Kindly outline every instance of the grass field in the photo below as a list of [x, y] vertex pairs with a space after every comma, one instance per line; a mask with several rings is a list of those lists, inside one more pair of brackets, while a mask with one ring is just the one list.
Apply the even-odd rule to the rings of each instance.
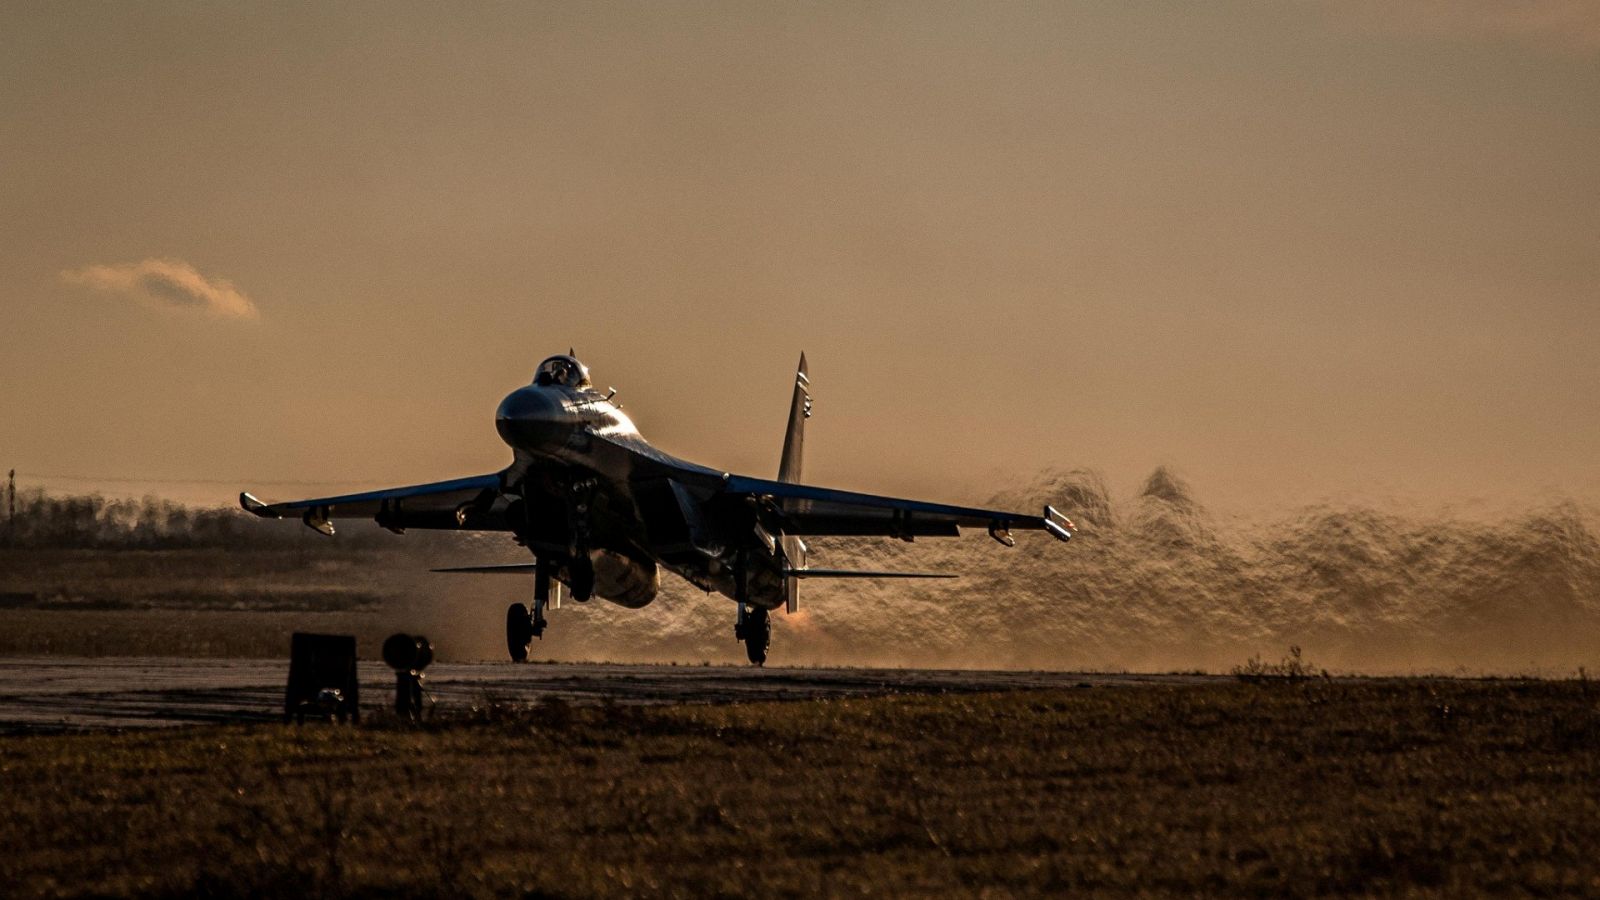
[[138, 655], [259, 658], [281, 656], [296, 629], [357, 634], [363, 645], [375, 648], [394, 629], [381, 613], [397, 591], [385, 578], [417, 568], [416, 562], [361, 548], [322, 556], [305, 547], [291, 546], [232, 553], [216, 548], [157, 550], [41, 549], [0, 551], [0, 655]]
[[1600, 692], [1584, 682], [1332, 681], [1299, 682], [652, 708], [483, 705], [427, 726], [199, 728], [151, 734], [27, 737], [0, 740], [0, 783], [9, 811], [0, 822], [0, 882], [19, 895], [431, 896], [436, 895], [606, 896], [1192, 894], [1299, 896], [1360, 892], [1461, 896], [1488, 892], [1569, 895], [1600, 891]]
[[269, 548], [234, 554], [218, 548], [159, 550], [38, 549], [23, 551], [0, 551], [0, 609], [39, 609], [65, 611], [105, 611], [116, 610], [324, 612], [368, 608], [384, 600], [391, 589], [373, 574], [397, 567], [396, 555], [367, 550], [318, 555], [303, 547]]

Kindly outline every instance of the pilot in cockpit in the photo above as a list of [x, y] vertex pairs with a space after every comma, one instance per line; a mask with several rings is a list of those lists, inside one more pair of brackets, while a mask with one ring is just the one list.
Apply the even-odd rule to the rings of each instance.
[[547, 359], [539, 365], [533, 384], [540, 386], [559, 385], [574, 388], [581, 388], [590, 386], [587, 368], [571, 356], [555, 356]]

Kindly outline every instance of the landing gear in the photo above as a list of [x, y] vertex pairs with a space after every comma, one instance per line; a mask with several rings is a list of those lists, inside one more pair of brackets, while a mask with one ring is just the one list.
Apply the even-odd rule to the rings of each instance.
[[574, 556], [568, 566], [569, 582], [573, 599], [579, 602], [587, 602], [593, 595], [595, 583], [595, 574], [593, 564], [589, 556], [585, 553]]
[[534, 598], [534, 604], [531, 616], [530, 628], [532, 636], [541, 638], [548, 624], [544, 616], [544, 612], [549, 600], [552, 583], [552, 574], [548, 565], [540, 562], [536, 568]]
[[508, 651], [513, 662], [526, 662], [530, 643], [535, 634], [534, 626], [527, 607], [521, 603], [513, 603], [508, 608], [506, 616], [506, 635]]
[[552, 598], [552, 588], [556, 586], [553, 577], [554, 571], [552, 566], [542, 561], [537, 564], [535, 571], [534, 601], [531, 609], [522, 603], [513, 603], [507, 608], [506, 635], [508, 651], [513, 662], [523, 662], [527, 660], [532, 639], [541, 638], [548, 625], [544, 613]]
[[747, 656], [750, 662], [758, 667], [764, 665], [770, 645], [771, 627], [768, 609], [749, 604], [749, 584], [745, 558], [741, 553], [734, 566], [735, 598], [738, 611], [734, 631], [737, 639], [744, 642]]
[[735, 626], [735, 634], [738, 639], [744, 642], [748, 660], [756, 666], [763, 666], [767, 658], [771, 640], [771, 626], [769, 612], [766, 608], [748, 606], [740, 603], [738, 619]]

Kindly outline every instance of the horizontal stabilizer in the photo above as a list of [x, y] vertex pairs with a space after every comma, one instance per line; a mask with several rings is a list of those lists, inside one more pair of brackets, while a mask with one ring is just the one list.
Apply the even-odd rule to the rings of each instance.
[[522, 563], [453, 567], [429, 569], [435, 573], [531, 573], [536, 571], [537, 563]]
[[791, 569], [785, 574], [795, 578], [958, 578], [958, 574], [931, 572], [899, 572], [807, 568], [805, 569]]

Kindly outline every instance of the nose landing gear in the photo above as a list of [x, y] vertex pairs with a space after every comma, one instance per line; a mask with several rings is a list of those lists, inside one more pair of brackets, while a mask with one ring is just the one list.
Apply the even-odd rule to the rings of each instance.
[[554, 590], [560, 590], [552, 576], [552, 567], [540, 561], [535, 570], [534, 604], [531, 610], [523, 603], [513, 603], [508, 607], [506, 621], [506, 636], [508, 652], [513, 662], [524, 662], [528, 659], [529, 647], [533, 638], [541, 638], [548, 625], [544, 612], [551, 600]]

